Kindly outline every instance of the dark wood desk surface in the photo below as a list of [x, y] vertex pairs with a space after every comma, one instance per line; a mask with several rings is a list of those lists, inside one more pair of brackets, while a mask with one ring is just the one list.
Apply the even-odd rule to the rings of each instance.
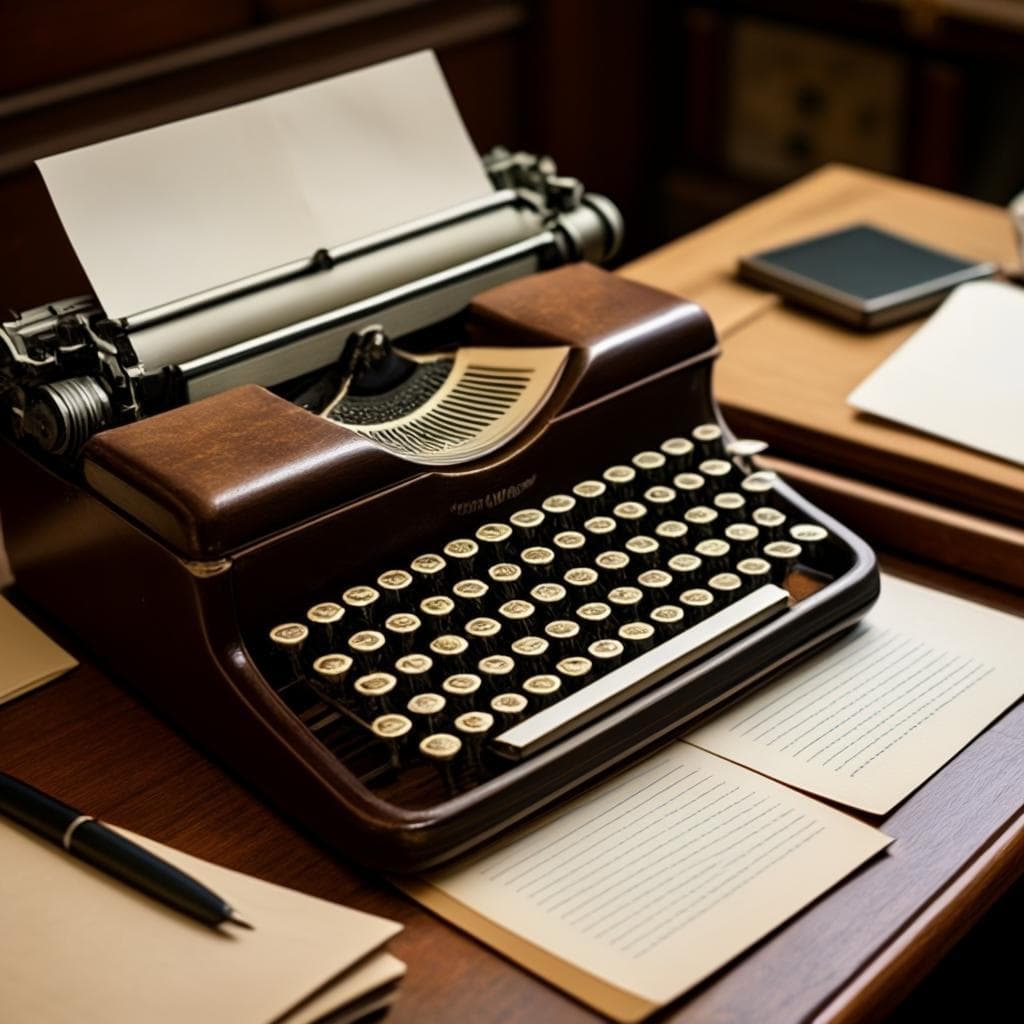
[[[38, 620], [83, 661], [80, 667], [53, 684], [0, 708], [0, 766], [97, 815], [193, 853], [262, 878], [398, 920], [406, 927], [390, 948], [408, 964], [408, 974], [389, 1021], [583, 1021], [596, 1019], [588, 1010], [417, 907], [378, 878], [338, 860], [271, 810], [208, 756], [194, 748], [114, 680], [56, 626]], [[656, 1019], [694, 1022], [852, 1020], [885, 1011], [903, 997], [1024, 870], [1024, 706], [1004, 715], [888, 817], [875, 822], [897, 840], [889, 850]], [[886, 566], [902, 575], [1008, 610], [1024, 614], [1024, 597], [888, 557]], [[10, 580], [0, 551], [0, 585]]]

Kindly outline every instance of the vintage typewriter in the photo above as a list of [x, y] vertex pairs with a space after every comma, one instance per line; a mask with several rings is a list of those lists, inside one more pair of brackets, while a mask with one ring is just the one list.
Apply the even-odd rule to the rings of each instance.
[[[0, 327], [2, 514], [9, 554], [21, 591], [80, 635], [102, 661], [212, 754], [333, 847], [379, 869], [416, 870], [458, 854], [665, 741], [848, 629], [872, 603], [879, 587], [874, 556], [856, 536], [755, 463], [763, 445], [731, 435], [712, 397], [713, 328], [699, 307], [591, 266], [614, 253], [621, 228], [614, 206], [529, 155], [495, 151], [485, 161], [495, 191], [485, 199], [159, 311], [159, 315], [109, 319], [91, 296], [30, 311]], [[320, 287], [319, 274], [340, 271], [355, 284], [335, 308], [241, 341], [204, 343], [209, 321], [276, 292]]]

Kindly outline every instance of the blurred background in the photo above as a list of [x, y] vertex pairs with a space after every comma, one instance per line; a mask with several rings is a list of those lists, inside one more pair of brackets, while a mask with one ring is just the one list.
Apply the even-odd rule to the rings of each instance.
[[67, 249], [32, 162], [38, 157], [263, 95], [425, 47], [436, 48], [471, 134], [481, 151], [497, 143], [551, 154], [565, 172], [614, 198], [626, 214], [628, 259], [718, 216], [828, 161], [845, 161], [1002, 204], [1024, 186], [1024, 0], [744, 0], [697, 3], [641, 0], [127, 0], [0, 0], [0, 25], [6, 44], [0, 70], [0, 207], [6, 240], [0, 255], [0, 302], [16, 309], [86, 289], [84, 276]]

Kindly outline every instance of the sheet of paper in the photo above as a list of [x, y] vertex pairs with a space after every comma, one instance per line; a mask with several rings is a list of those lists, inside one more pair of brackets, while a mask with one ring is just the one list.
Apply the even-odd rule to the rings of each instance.
[[41, 631], [0, 595], [0, 689], [0, 703], [10, 700], [50, 681], [77, 665], [77, 661]]
[[[368, 957], [400, 930], [399, 924], [293, 891], [209, 863], [140, 837], [134, 838], [215, 890], [256, 926], [253, 930], [208, 928], [130, 889], [15, 825], [0, 820], [0, 905], [4, 912], [0, 934], [0, 990], [3, 994], [3, 1019], [11, 1024], [176, 1024], [269, 1024], [326, 984], [338, 984], [347, 1001], [367, 992], [361, 983], [345, 988], [342, 974]], [[374, 968], [362, 980], [377, 988], [380, 973]]]
[[684, 743], [677, 743], [485, 853], [409, 886], [411, 896], [607, 1015], [623, 1021], [638, 1020], [679, 995], [745, 950], [891, 842], [879, 831], [763, 777]]
[[[274, 1024], [315, 1024], [327, 1017], [331, 1024], [345, 1024], [349, 1021], [356, 1021], [392, 1003], [398, 994], [396, 986], [406, 972], [405, 964], [387, 952], [374, 953], [363, 962], [355, 966], [334, 984], [330, 984]], [[344, 1011], [338, 1013], [338, 1007], [345, 1007]]]
[[689, 742], [789, 784], [861, 810], [883, 815], [920, 785], [1024, 693], [1021, 653], [1024, 649], [1024, 620], [886, 575], [878, 604], [847, 638], [687, 736]]
[[964, 284], [955, 289], [930, 319], [851, 393], [847, 400], [855, 408], [1019, 464], [1024, 464], [1024, 398], [1021, 387], [1024, 369], [1024, 288], [1000, 282], [981, 281]]
[[433, 53], [423, 52], [243, 104], [47, 158], [38, 164], [71, 241], [108, 316], [127, 316], [337, 246], [493, 191], [459, 115]]

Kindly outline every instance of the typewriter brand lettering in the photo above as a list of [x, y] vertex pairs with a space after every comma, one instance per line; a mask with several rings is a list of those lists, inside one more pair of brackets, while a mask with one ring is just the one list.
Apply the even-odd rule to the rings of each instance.
[[517, 498], [533, 486], [537, 480], [535, 474], [519, 482], [491, 492], [480, 497], [454, 503], [450, 507], [450, 511], [456, 515], [468, 515], [495, 508], [510, 500]]

